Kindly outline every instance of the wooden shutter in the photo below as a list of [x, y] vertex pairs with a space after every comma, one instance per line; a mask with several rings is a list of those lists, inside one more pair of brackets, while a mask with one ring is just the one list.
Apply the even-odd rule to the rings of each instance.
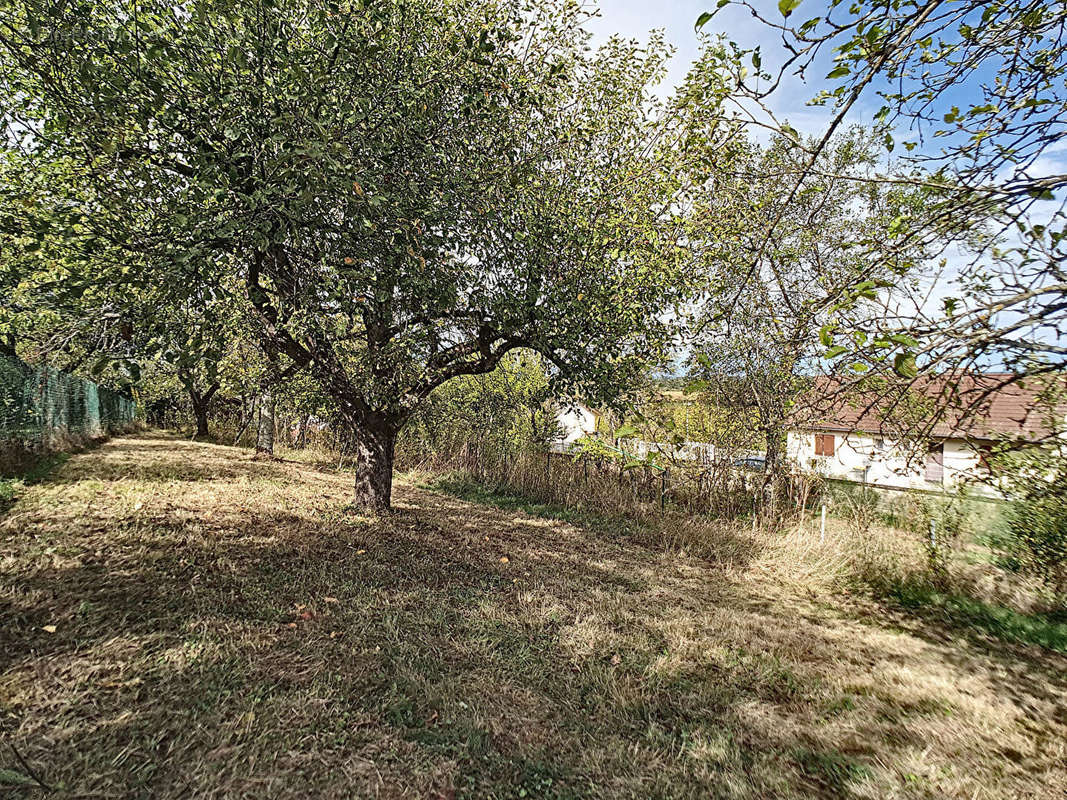
[[944, 475], [944, 443], [937, 443], [929, 445], [925, 474], [926, 481], [941, 483]]
[[815, 455], [820, 456], [833, 456], [835, 451], [835, 438], [833, 434], [815, 434]]

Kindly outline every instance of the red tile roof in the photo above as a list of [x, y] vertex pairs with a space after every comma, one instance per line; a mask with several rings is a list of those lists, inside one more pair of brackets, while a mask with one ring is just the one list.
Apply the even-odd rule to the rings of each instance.
[[1056, 402], [1043, 399], [1054, 380], [1064, 381], [1064, 376], [1054, 379], [1033, 378], [1022, 380], [1010, 373], [968, 373], [961, 375], [944, 375], [918, 379], [907, 385], [895, 386], [881, 393], [851, 390], [837, 379], [823, 377], [816, 380], [814, 388], [799, 405], [794, 415], [794, 425], [811, 430], [878, 433], [899, 432], [902, 428], [932, 438], [962, 438], [994, 440], [1040, 441], [1064, 430], [1067, 417], [1067, 403], [1062, 392]]

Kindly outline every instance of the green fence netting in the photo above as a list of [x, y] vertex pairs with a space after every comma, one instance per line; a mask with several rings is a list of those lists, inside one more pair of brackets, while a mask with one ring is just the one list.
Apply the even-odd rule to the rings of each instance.
[[19, 444], [30, 449], [47, 448], [61, 442], [64, 437], [96, 437], [118, 432], [129, 427], [136, 420], [137, 406], [132, 398], [99, 386], [92, 382], [46, 366], [33, 367], [13, 358], [0, 355], [0, 443]]

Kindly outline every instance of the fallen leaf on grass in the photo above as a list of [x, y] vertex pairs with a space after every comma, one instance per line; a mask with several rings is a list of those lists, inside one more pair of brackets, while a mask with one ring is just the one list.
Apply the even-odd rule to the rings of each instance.
[[339, 602], [337, 598], [328, 596], [323, 598], [323, 601], [327, 603], [334, 604], [335, 604]]
[[506, 556], [501, 556], [499, 560], [500, 560], [501, 563], [508, 563], [510, 559]]
[[58, 630], [56, 625], [46, 625], [41, 627], [43, 631], [50, 633], [54, 633]]

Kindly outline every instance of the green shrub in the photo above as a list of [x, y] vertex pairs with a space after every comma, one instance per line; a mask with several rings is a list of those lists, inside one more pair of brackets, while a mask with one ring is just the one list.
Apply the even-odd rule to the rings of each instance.
[[936, 583], [946, 585], [949, 578], [949, 565], [954, 551], [967, 529], [968, 517], [964, 495], [958, 493], [923, 498], [916, 520], [917, 532], [924, 544], [929, 568]]
[[1010, 563], [1022, 571], [1039, 577], [1052, 592], [1056, 605], [1067, 609], [1067, 475], [1060, 475], [1057, 480], [1048, 483], [1036, 481], [1027, 493], [1011, 502], [1007, 516], [1008, 536], [1004, 538]]

